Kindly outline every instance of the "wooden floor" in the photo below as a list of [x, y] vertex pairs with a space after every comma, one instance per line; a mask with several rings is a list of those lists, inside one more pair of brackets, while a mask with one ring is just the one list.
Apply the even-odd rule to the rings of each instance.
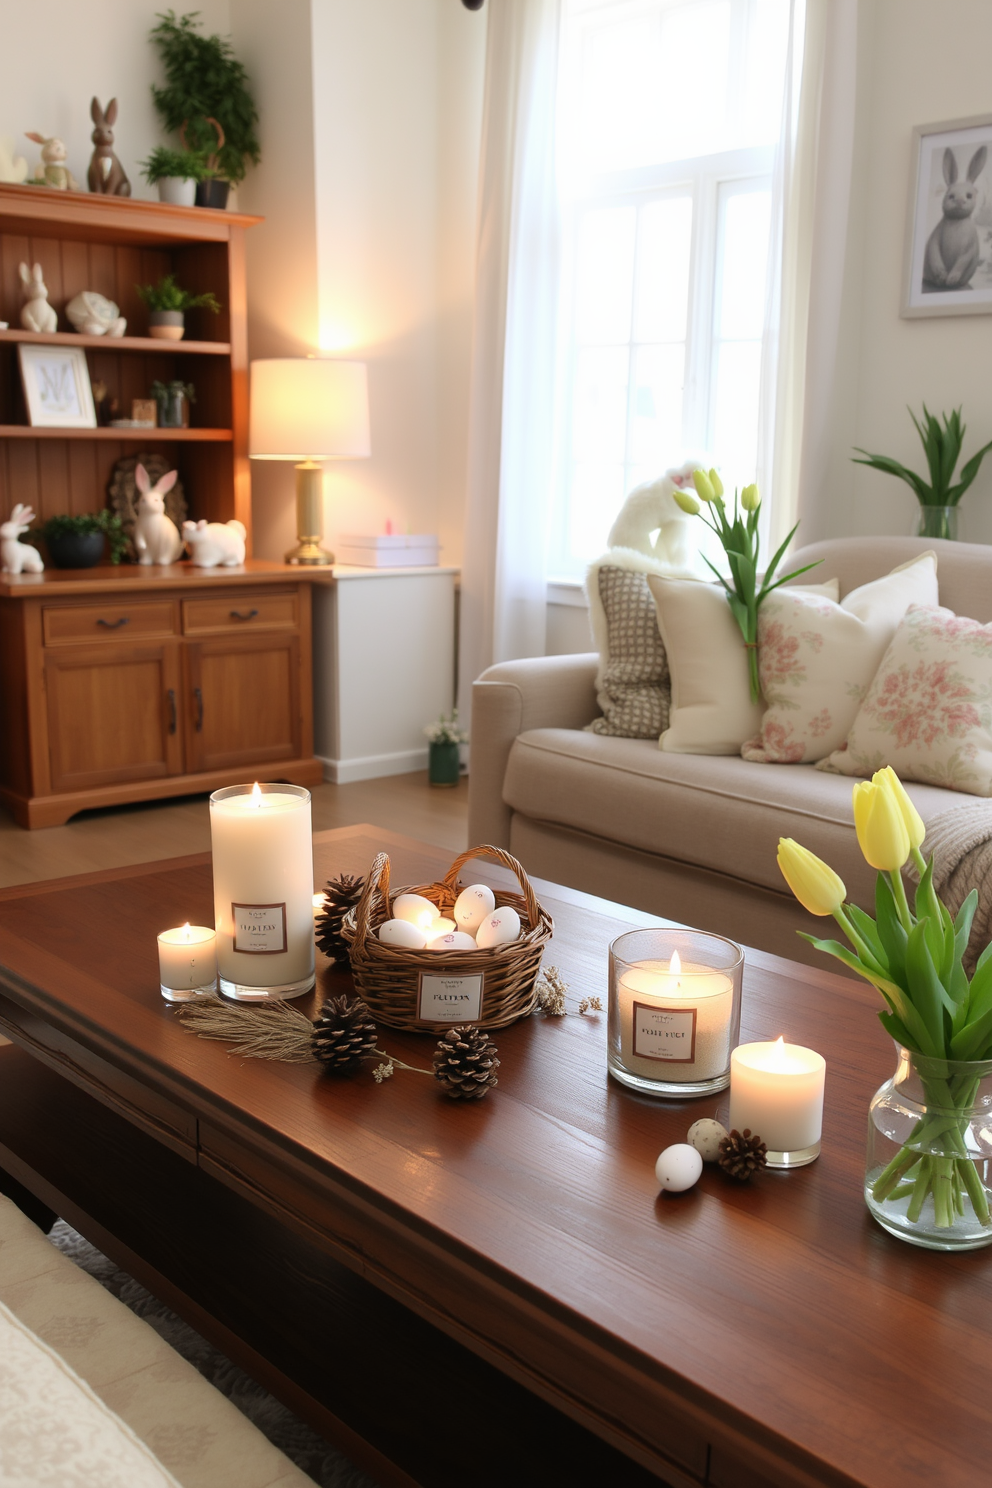
[[[202, 796], [83, 813], [65, 825], [30, 831], [20, 828], [0, 809], [0, 887], [210, 850], [208, 796]], [[453, 855], [467, 846], [467, 778], [454, 789], [430, 788], [425, 771], [338, 786], [325, 783], [313, 789], [313, 830], [370, 823], [450, 849]]]

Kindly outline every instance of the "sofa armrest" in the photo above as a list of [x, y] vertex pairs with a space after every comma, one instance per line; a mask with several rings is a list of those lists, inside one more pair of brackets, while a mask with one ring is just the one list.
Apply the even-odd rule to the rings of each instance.
[[486, 843], [509, 848], [511, 811], [503, 802], [503, 787], [509, 753], [518, 734], [534, 728], [582, 728], [598, 715], [595, 682], [599, 661], [597, 653], [534, 658], [501, 663], [489, 668], [473, 685], [472, 698], [469, 791], [469, 845]]

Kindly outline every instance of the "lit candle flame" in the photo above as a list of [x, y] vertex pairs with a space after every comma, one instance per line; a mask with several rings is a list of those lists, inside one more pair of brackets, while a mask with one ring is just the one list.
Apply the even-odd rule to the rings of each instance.
[[325, 897], [324, 893], [315, 893], [312, 897], [312, 904], [314, 909], [319, 909], [323, 908], [325, 901]]
[[680, 957], [676, 949], [672, 954], [670, 961], [670, 965], [669, 969], [672, 976], [678, 978], [682, 970]]
[[262, 799], [259, 783], [255, 781], [250, 797], [249, 803], [252, 808], [259, 809], [261, 805]]
[[184, 939], [188, 942], [191, 938], [191, 930], [190, 923], [186, 922], [182, 928]]

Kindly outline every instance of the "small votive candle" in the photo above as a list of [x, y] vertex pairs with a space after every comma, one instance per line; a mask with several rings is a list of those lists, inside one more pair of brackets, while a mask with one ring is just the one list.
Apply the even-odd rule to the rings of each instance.
[[617, 1080], [644, 1093], [681, 1098], [724, 1090], [729, 1082], [730, 1055], [739, 1030], [743, 951], [732, 942], [705, 932], [673, 927], [633, 931], [616, 938], [610, 949], [610, 997], [608, 1039], [608, 1069]]
[[327, 896], [322, 892], [316, 893], [312, 896], [312, 903], [313, 917], [315, 925], [319, 915], [324, 911]]
[[167, 930], [157, 936], [158, 945], [161, 995], [168, 1001], [179, 1002], [212, 995], [216, 992], [217, 961], [216, 956], [216, 933], [213, 928], [187, 925]]
[[820, 1153], [825, 1073], [825, 1060], [818, 1053], [802, 1046], [787, 1045], [781, 1037], [775, 1042], [754, 1042], [736, 1047], [731, 1058], [729, 1127], [742, 1132], [747, 1127], [767, 1145], [767, 1166], [774, 1168], [793, 1168], [811, 1163]]

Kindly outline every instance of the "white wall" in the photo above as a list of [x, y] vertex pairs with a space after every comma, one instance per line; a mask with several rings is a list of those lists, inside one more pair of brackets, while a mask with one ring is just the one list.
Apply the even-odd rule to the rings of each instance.
[[[120, 104], [114, 147], [131, 181], [133, 196], [157, 199], [157, 192], [141, 178], [139, 163], [164, 139], [151, 99], [150, 83], [161, 82], [157, 53], [147, 38], [163, 5], [129, 0], [46, 0], [44, 6], [9, 3], [3, 6], [2, 72], [0, 76], [0, 136], [14, 137], [16, 152], [25, 156], [31, 169], [40, 158], [39, 147], [24, 138], [25, 129], [61, 137], [69, 149], [68, 165], [85, 191], [87, 167], [92, 153], [90, 103], [95, 94], [104, 106], [116, 95]], [[230, 22], [228, 0], [196, 0], [207, 33], [228, 32]]]
[[[967, 426], [964, 458], [992, 437], [992, 318], [983, 315], [910, 320], [900, 319], [904, 241], [912, 162], [912, 126], [992, 112], [988, 59], [992, 50], [992, 3], [977, 0], [862, 0], [859, 46], [858, 110], [855, 139], [855, 180], [845, 273], [845, 293], [832, 417], [832, 447], [827, 499], [799, 537], [910, 532], [916, 509], [915, 497], [903, 483], [849, 462], [855, 445], [888, 454], [925, 473], [923, 451], [906, 411], [907, 404], [918, 412], [923, 401], [934, 413], [962, 405]], [[973, 541], [992, 542], [992, 461], [989, 457], [961, 506], [963, 536]]]
[[[240, 206], [265, 215], [266, 223], [249, 234], [249, 332], [251, 357], [322, 352], [368, 362], [372, 458], [330, 464], [325, 479], [325, 530], [329, 547], [337, 534], [381, 532], [389, 519], [399, 531], [441, 532], [443, 563], [460, 563], [466, 463], [467, 403], [474, 251], [475, 180], [481, 113], [485, 20], [450, 0], [286, 0], [231, 0], [233, 37], [256, 85], [262, 121], [263, 167], [251, 173], [240, 193]], [[292, 467], [254, 466], [255, 555], [277, 559], [295, 540]]]

